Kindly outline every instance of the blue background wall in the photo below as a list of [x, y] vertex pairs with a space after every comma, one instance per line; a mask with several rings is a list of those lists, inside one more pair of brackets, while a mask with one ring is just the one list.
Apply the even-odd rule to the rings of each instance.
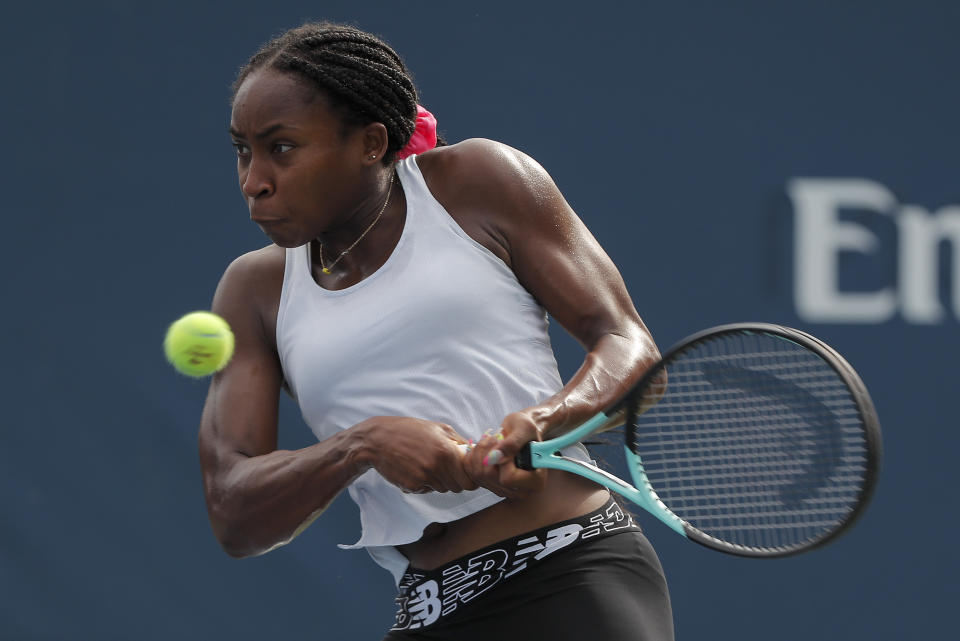
[[[637, 3], [466, 3], [246, 2], [212, 3], [17, 3], [2, 21], [2, 259], [3, 415], [0, 425], [0, 639], [377, 639], [392, 619], [393, 582], [362, 553], [335, 549], [357, 537], [356, 510], [344, 499], [293, 544], [260, 558], [235, 562], [220, 551], [206, 521], [196, 451], [196, 429], [206, 386], [174, 375], [160, 355], [165, 326], [183, 312], [208, 307], [216, 282], [232, 257], [265, 244], [237, 192], [233, 155], [227, 138], [228, 86], [237, 67], [268, 37], [309, 17], [344, 20], [383, 35], [404, 55], [448, 139], [492, 137], [526, 151], [543, 164], [620, 267], [643, 317], [663, 347], [702, 327], [742, 319], [797, 325], [832, 343], [858, 368], [874, 396], [884, 429], [886, 463], [874, 504], [854, 530], [833, 545], [810, 555], [770, 562], [735, 559], [686, 545], [655, 522], [645, 522], [669, 575], [679, 639], [868, 639], [947, 638], [955, 634], [957, 434], [953, 408], [959, 340], [951, 271], [957, 248], [942, 241], [936, 282], [945, 316], [936, 322], [916, 323], [897, 313], [881, 322], [821, 322], [797, 314], [795, 206], [785, 187], [794, 178], [866, 179], [932, 214], [958, 203], [958, 7], [953, 2]], [[843, 215], [878, 240], [872, 250], [842, 254], [838, 278], [844, 292], [897, 288], [898, 230], [892, 212], [851, 211]], [[294, 448], [311, 442], [295, 408], [283, 407], [282, 445]], [[581, 350], [557, 331], [556, 345], [563, 373], [571, 374]]]

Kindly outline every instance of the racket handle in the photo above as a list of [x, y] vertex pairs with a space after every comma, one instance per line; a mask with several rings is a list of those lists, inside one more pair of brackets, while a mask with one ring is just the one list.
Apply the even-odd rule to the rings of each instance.
[[515, 456], [515, 464], [517, 468], [525, 470], [533, 470], [534, 468], [532, 461], [531, 449], [529, 444], [527, 442]]
[[[530, 444], [526, 443], [523, 447], [517, 454], [515, 457], [515, 464], [519, 469], [530, 470], [535, 469], [532, 462], [532, 458]], [[472, 449], [472, 446], [465, 444], [459, 444], [458, 447], [464, 455]]]

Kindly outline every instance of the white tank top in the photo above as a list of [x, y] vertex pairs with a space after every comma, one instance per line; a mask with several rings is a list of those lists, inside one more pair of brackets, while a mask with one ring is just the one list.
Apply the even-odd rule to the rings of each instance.
[[[409, 416], [447, 423], [467, 439], [479, 439], [487, 428], [497, 429], [506, 414], [535, 405], [562, 387], [549, 337], [546, 312], [500, 259], [467, 235], [430, 193], [413, 156], [397, 163], [397, 172], [407, 200], [406, 222], [398, 243], [385, 264], [373, 274], [347, 289], [331, 291], [318, 286], [311, 273], [310, 244], [286, 250], [285, 272], [277, 322], [277, 344], [284, 375], [309, 427], [321, 441], [372, 416]], [[366, 548], [376, 562], [391, 571], [398, 582], [408, 562], [393, 546], [417, 541], [428, 523], [454, 521], [492, 505], [502, 499], [485, 489], [459, 493], [406, 494], [371, 469], [354, 481], [347, 490], [360, 509], [362, 535], [357, 543], [342, 548]], [[565, 453], [587, 460], [585, 448], [578, 446]]]

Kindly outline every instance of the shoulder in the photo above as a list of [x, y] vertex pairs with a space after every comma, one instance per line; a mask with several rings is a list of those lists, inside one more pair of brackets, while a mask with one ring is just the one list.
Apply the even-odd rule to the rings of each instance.
[[433, 193], [448, 191], [480, 190], [487, 196], [515, 196], [521, 194], [535, 195], [538, 181], [550, 179], [543, 167], [527, 154], [505, 144], [488, 139], [477, 138], [466, 140], [456, 144], [435, 149], [418, 156], [417, 163]]
[[275, 245], [270, 245], [260, 249], [248, 252], [234, 259], [227, 267], [221, 281], [221, 286], [225, 285], [231, 288], [243, 289], [248, 293], [267, 288], [271, 285], [282, 284], [282, 280], [285, 266], [285, 250]]
[[215, 293], [213, 304], [213, 310], [228, 319], [232, 324], [241, 323], [259, 328], [272, 341], [283, 282], [286, 250], [275, 245], [271, 245], [266, 247], [243, 254], [232, 261], [225, 270]]
[[470, 139], [450, 146], [438, 148], [417, 157], [417, 162], [429, 190], [465, 232], [512, 267], [511, 245], [543, 224], [549, 224], [550, 212], [549, 202], [560, 195], [551, 178], [541, 165], [525, 153], [502, 143], [485, 139]]
[[484, 138], [470, 138], [454, 144], [435, 148], [418, 156], [418, 164], [423, 165], [425, 161], [433, 165], [448, 167], [455, 167], [459, 163], [468, 163], [473, 164], [478, 162], [494, 164], [513, 161], [518, 157], [525, 156], [520, 151], [501, 142]]

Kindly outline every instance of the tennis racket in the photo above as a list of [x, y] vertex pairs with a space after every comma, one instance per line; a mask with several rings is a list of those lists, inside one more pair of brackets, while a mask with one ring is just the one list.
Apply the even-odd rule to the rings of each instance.
[[[865, 386], [853, 368], [830, 346], [804, 332], [771, 324], [745, 323], [715, 327], [692, 335], [669, 350], [632, 390], [603, 412], [559, 438], [527, 444], [516, 458], [517, 467], [558, 469], [582, 475], [633, 501], [683, 536], [709, 548], [740, 556], [773, 557], [795, 554], [823, 545], [851, 526], [864, 509], [874, 488], [882, 452], [878, 418]], [[626, 460], [633, 483], [627, 482], [595, 466], [560, 455], [562, 448], [623, 423]]]

